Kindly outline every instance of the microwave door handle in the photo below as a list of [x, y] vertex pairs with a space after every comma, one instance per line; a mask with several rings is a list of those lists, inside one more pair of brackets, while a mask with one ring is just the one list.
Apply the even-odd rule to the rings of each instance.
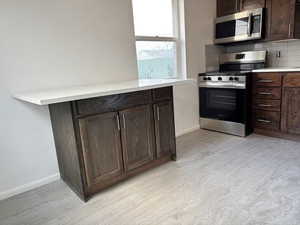
[[251, 36], [252, 26], [252, 13], [249, 13], [248, 20], [248, 22], [247, 33], [249, 37]]

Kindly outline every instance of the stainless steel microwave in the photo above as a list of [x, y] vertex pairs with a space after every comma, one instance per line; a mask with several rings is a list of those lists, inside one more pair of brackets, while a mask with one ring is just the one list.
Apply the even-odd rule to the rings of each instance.
[[215, 43], [218, 44], [230, 43], [243, 41], [261, 39], [263, 34], [263, 29], [264, 9], [262, 8], [246, 11], [222, 17], [216, 18], [215, 37]]

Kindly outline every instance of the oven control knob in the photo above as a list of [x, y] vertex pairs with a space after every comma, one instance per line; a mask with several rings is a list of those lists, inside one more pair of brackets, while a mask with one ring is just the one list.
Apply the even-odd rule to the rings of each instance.
[[211, 81], [212, 80], [211, 77], [208, 77], [207, 80]]
[[229, 80], [232, 81], [235, 79], [232, 77], [230, 77]]
[[222, 77], [218, 77], [218, 81], [222, 81]]
[[237, 77], [234, 78], [235, 81], [239, 81], [239, 78]]
[[209, 79], [206, 77], [204, 77], [203, 80], [206, 81]]

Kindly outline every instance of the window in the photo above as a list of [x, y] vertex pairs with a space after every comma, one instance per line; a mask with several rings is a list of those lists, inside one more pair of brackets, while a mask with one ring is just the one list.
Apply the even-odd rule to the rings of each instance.
[[137, 55], [139, 75], [140, 79], [145, 79], [178, 78], [181, 70], [181, 53], [179, 34], [178, 0], [133, 0], [133, 9], [135, 29]]

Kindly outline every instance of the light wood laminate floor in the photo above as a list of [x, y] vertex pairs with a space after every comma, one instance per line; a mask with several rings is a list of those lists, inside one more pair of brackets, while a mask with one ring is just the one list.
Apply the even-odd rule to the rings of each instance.
[[255, 135], [245, 138], [241, 138], [202, 130], [178, 138], [178, 161], [169, 163], [140, 175], [113, 187], [97, 195], [87, 203], [82, 203], [63, 182], [59, 181], [40, 188], [0, 202], [0, 225], [139, 225], [300, 225], [300, 143]]

